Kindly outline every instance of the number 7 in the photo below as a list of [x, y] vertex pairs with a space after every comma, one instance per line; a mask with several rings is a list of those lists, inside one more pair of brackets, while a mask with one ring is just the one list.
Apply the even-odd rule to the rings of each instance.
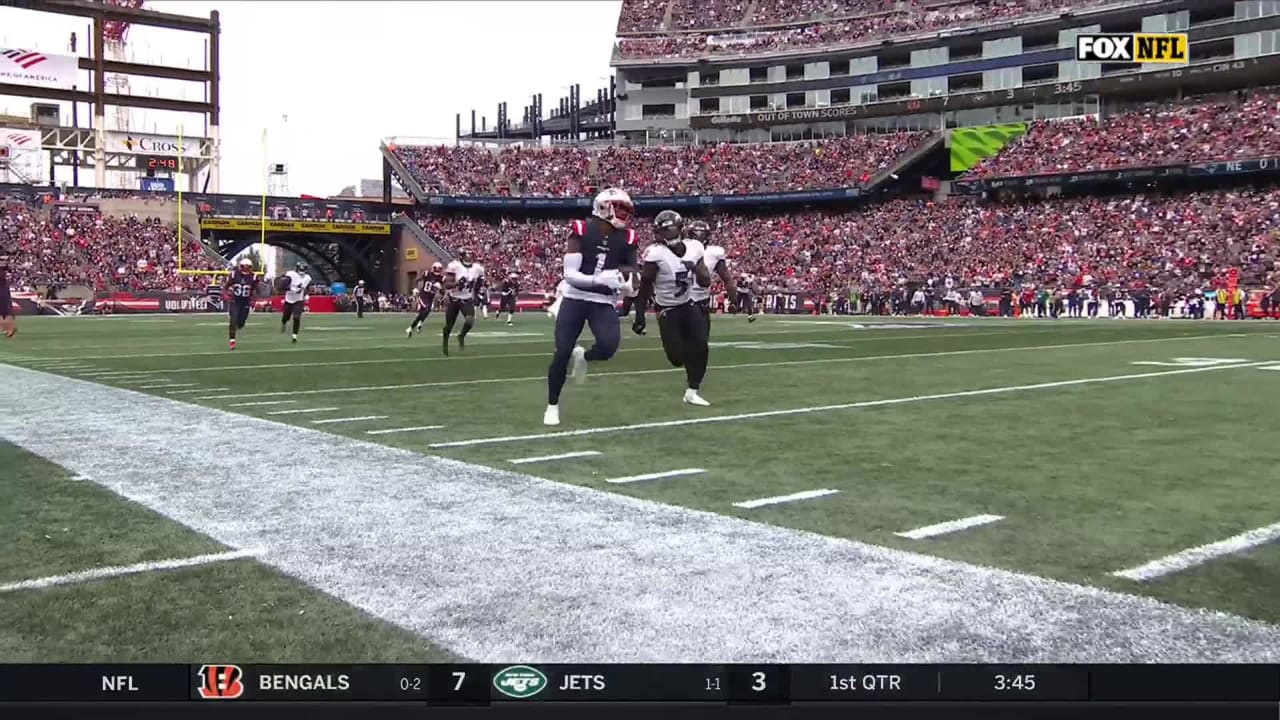
[[454, 690], [456, 692], [461, 690], [466, 674], [464, 671], [456, 671], [451, 674], [456, 680]]

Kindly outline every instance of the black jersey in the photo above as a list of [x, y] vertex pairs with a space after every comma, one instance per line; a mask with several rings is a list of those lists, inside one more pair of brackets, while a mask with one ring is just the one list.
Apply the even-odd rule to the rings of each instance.
[[[571, 237], [577, 238], [582, 258], [580, 272], [591, 275], [607, 270], [633, 269], [637, 267], [637, 236], [633, 229], [617, 229], [602, 220], [593, 217], [587, 220], [575, 220], [571, 225]], [[617, 293], [607, 287], [580, 288], [570, 284], [564, 293], [565, 297], [613, 304]]]
[[226, 287], [233, 301], [240, 303], [247, 303], [252, 299], [254, 288], [256, 284], [256, 276], [253, 272], [246, 273], [238, 269], [232, 273], [227, 282]]

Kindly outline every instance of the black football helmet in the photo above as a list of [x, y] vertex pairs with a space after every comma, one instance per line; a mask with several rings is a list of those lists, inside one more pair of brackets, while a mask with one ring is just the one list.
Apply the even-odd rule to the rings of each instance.
[[474, 260], [471, 250], [463, 248], [459, 251], [458, 260], [465, 266], [470, 266]]
[[308, 267], [306, 263], [300, 261], [295, 264], [295, 270], [300, 273], [304, 273], [307, 271]]
[[684, 219], [679, 213], [673, 210], [664, 210], [657, 215], [653, 223], [655, 237], [665, 244], [673, 244], [681, 241], [684, 225]]
[[705, 244], [710, 241], [711, 229], [708, 223], [702, 220], [699, 219], [688, 222], [685, 227], [688, 238], [696, 240]]

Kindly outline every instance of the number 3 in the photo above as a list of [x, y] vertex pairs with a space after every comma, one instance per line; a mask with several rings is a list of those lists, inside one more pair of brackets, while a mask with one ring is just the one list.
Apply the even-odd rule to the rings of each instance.
[[755, 692], [760, 692], [765, 690], [767, 686], [766, 681], [766, 674], [763, 672], [754, 672], [752, 675], [754, 682], [751, 689]]

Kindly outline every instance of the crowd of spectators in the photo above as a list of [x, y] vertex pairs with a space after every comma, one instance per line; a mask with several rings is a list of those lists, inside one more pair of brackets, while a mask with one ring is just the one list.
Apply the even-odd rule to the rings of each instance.
[[[160, 290], [169, 291], [203, 290], [210, 282], [207, 276], [179, 275], [175, 229], [154, 218], [104, 216], [95, 211], [69, 210], [58, 204], [34, 207], [23, 203], [6, 203], [0, 210], [0, 250], [11, 256], [10, 281], [16, 290], [49, 292], [80, 286], [95, 292]], [[195, 270], [218, 269], [203, 251], [198, 239], [192, 238], [184, 249], [183, 268]]]
[[[957, 4], [927, 4], [918, 0], [879, 3], [872, 0], [759, 0], [746, 25], [742, 26], [749, 3], [741, 0], [676, 0], [672, 7], [672, 29], [715, 29], [713, 34], [687, 33], [619, 38], [620, 57], [634, 59], [748, 54], [846, 44], [1011, 20], [1070, 8], [1077, 10], [1118, 0], [1096, 0], [1084, 3], [1072, 0], [978, 0]], [[768, 30], [751, 28], [787, 23], [802, 23], [790, 27]], [[639, 24], [629, 30], [640, 30]]]
[[[856, 135], [811, 142], [701, 146], [606, 147], [597, 151], [562, 147], [529, 149], [507, 148], [495, 153], [478, 147], [432, 147], [396, 146], [395, 151], [423, 185], [447, 194], [505, 194], [531, 196], [586, 197], [597, 188], [619, 185], [636, 197], [699, 194], [734, 194], [793, 191], [857, 186], [929, 138], [927, 131], [882, 134]], [[420, 158], [432, 159], [426, 172]]]
[[994, 156], [979, 163], [966, 174], [967, 178], [996, 177], [1089, 171], [1121, 167], [1146, 166], [1274, 156], [1280, 154], [1280, 95], [1275, 88], [1264, 88], [1220, 97], [1185, 100], [1179, 103], [1161, 103], [1103, 118], [1089, 117], [1031, 123], [1026, 134]]
[[[766, 289], [818, 293], [865, 291], [887, 292], [908, 282], [951, 279], [959, 287], [1005, 285], [1059, 288], [1079, 286], [1156, 289], [1183, 294], [1225, 282], [1228, 268], [1239, 268], [1242, 288], [1272, 283], [1280, 248], [1280, 187], [1202, 192], [992, 203], [956, 197], [943, 202], [902, 198], [851, 211], [710, 215], [715, 241], [726, 247], [734, 274], [751, 274]], [[559, 280], [567, 221], [425, 214], [418, 221], [446, 247], [471, 249], [493, 278], [515, 271], [527, 290], [553, 291]], [[641, 224], [642, 245], [648, 241], [648, 230]]]

